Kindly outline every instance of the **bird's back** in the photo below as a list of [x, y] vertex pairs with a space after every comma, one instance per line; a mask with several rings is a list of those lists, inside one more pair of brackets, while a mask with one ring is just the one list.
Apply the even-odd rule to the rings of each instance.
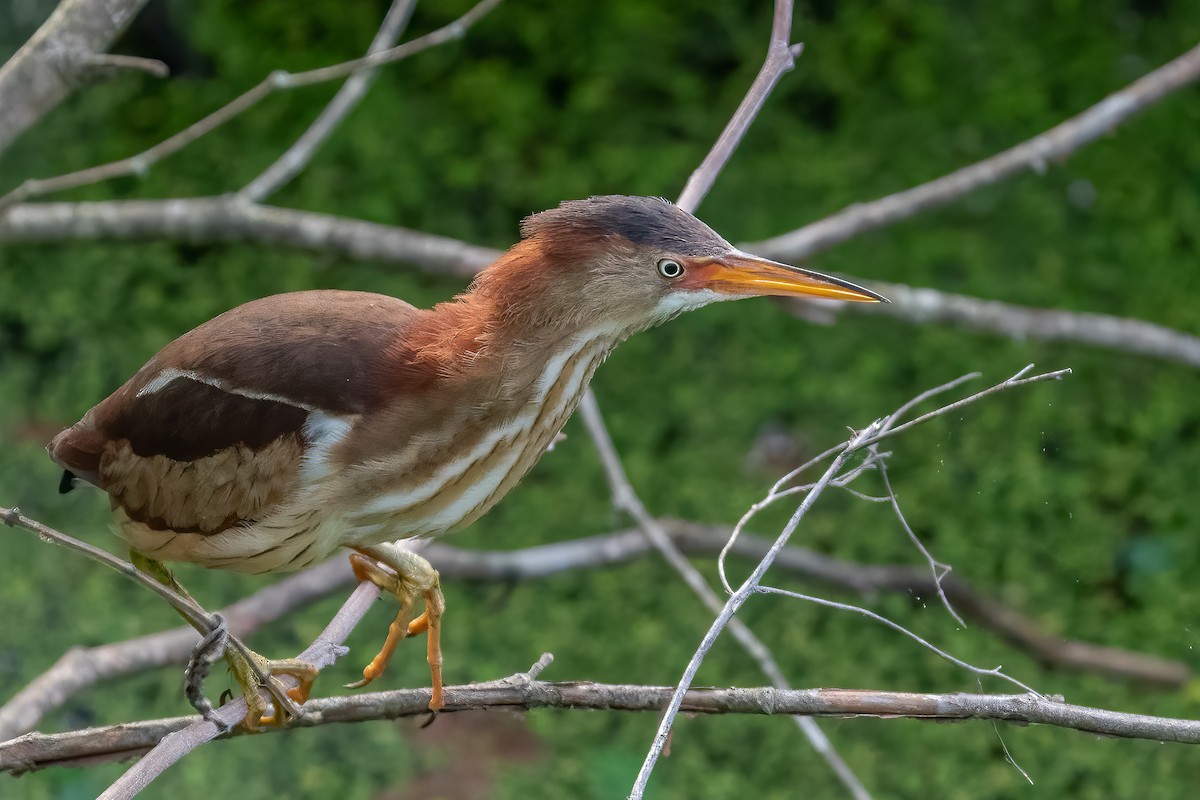
[[80, 422], [59, 434], [48, 447], [51, 457], [70, 473], [108, 492], [120, 533], [150, 556], [208, 562], [213, 559], [188, 557], [212, 550], [217, 539], [246, 538], [246, 527], [267, 518], [309, 482], [313, 455], [360, 416], [385, 403], [392, 389], [387, 361], [395, 356], [396, 344], [423, 312], [392, 297], [358, 292], [310, 291], [264, 298], [228, 311], [168, 344], [123, 386], [84, 415]]

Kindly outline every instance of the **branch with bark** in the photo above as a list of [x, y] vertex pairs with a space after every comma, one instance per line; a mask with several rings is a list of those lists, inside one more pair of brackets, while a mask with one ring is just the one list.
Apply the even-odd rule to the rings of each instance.
[[[342, 78], [383, 65], [394, 63], [431, 48], [461, 38], [471, 26], [494, 8], [502, 0], [482, 0], [454, 22], [421, 37], [397, 46], [372, 52], [365, 56], [341, 63], [297, 73], [279, 70], [273, 72], [256, 85], [222, 107], [167, 139], [133, 156], [93, 167], [44, 179], [29, 179], [0, 198], [0, 212], [21, 201], [129, 175], [143, 174], [155, 164], [230, 121], [276, 91], [293, 89]], [[336, 125], [345, 115], [338, 110], [330, 120]]]
[[[943, 592], [969, 622], [996, 635], [1049, 668], [1090, 673], [1173, 689], [1184, 687], [1192, 674], [1185, 663], [1123, 649], [1063, 638], [1045, 630], [1036, 620], [973, 588], [968, 581], [951, 574], [941, 581]], [[186, 663], [199, 635], [192, 627], [180, 627], [94, 647], [72, 649], [0, 708], [0, 743], [35, 729], [41, 720], [88, 687], [128, 675]], [[595, 569], [629, 563], [653, 553], [653, 547], [640, 528], [509, 551], [472, 551], [432, 541], [422, 552], [446, 579], [479, 582], [517, 582], [540, 579], [568, 571]], [[807, 581], [869, 597], [888, 592], [919, 598], [936, 594], [936, 586], [926, 571], [909, 565], [860, 564], [832, 557], [791, 544], [780, 552], [774, 569]], [[346, 561], [339, 558], [279, 581], [221, 610], [232, 633], [243, 638], [286, 615], [337, 592], [348, 590], [355, 581]], [[658, 523], [680, 550], [691, 556], [718, 554], [729, 540], [729, 527], [662, 518]], [[769, 540], [743, 533], [730, 550], [733, 555], [758, 560], [769, 550]]]
[[63, 0], [39, 29], [0, 69], [0, 152], [4, 151], [17, 137], [34, 125], [90, 76], [100, 71], [124, 68], [140, 69], [162, 77], [168, 73], [165, 64], [154, 60], [109, 54], [105, 52], [125, 29], [148, 0]]
[[[977, 720], [1053, 726], [1094, 735], [1200, 745], [1200, 721], [1126, 713], [1066, 703], [1062, 698], [1027, 695], [951, 693], [938, 694], [826, 688], [781, 690], [773, 687], [753, 688], [692, 688], [684, 695], [680, 710], [690, 714], [727, 714], [868, 717], [946, 722]], [[513, 679], [445, 688], [445, 713], [477, 711], [524, 711], [536, 709], [589, 710], [662, 713], [669, 702], [673, 687], [523, 680]], [[83, 766], [138, 757], [168, 736], [200, 723], [198, 716], [149, 720], [53, 734], [30, 734], [0, 745], [0, 771], [17, 774], [55, 766]], [[428, 716], [429, 689], [412, 689], [309, 700], [305, 716], [293, 724], [293, 728]], [[252, 735], [275, 733], [284, 729], [265, 727]], [[227, 736], [249, 735], [237, 728]]]
[[[454, 24], [398, 48], [384, 49], [398, 35], [411, 5], [397, 0], [365, 58], [299, 74], [278, 72], [216, 112], [143, 153], [117, 162], [41, 181], [29, 181], [0, 199], [0, 242], [100, 238], [174, 238], [196, 242], [249, 241], [288, 245], [361, 259], [413, 263], [430, 270], [466, 276], [495, 258], [494, 250], [382, 225], [260, 205], [255, 203], [303, 169], [316, 147], [344, 118], [370, 80], [366, 70], [455, 38], [499, 1], [484, 0]], [[247, 109], [274, 90], [352, 75], [350, 80], [310, 130], [275, 165], [237, 195], [202, 199], [79, 204], [17, 204], [19, 200], [144, 170]], [[1200, 77], [1200, 48], [1196, 48], [1062, 125], [993, 158], [911, 190], [856, 207], [790, 234], [743, 248], [784, 260], [794, 260], [856, 235], [945, 204], [966, 193], [1029, 168], [1040, 172], [1161, 98]], [[894, 285], [889, 293], [899, 299], [886, 312], [915, 321], [944, 321], [1008, 335], [1068, 339], [1200, 365], [1200, 339], [1138, 321], [1069, 312], [1048, 312]], [[779, 79], [791, 66], [800, 46], [790, 44], [791, 2], [776, 0], [769, 51], [759, 75], [706, 160], [690, 178], [679, 203], [690, 211], [698, 205]], [[604, 426], [593, 398], [583, 410], [606, 465], [617, 505], [635, 518], [642, 534], [659, 550], [711, 608], [719, 605], [716, 597], [680, 552], [660, 521], [650, 515], [628, 482]], [[130, 797], [164, 768], [218, 733], [218, 726], [203, 721], [173, 736], [115, 785], [106, 796]], [[769, 651], [733, 616], [738, 600], [762, 591], [804, 597], [757, 583], [737, 590], [713, 629], [727, 624], [777, 686], [787, 686]], [[853, 448], [872, 447], [883, 432], [894, 433], [928, 416], [889, 430], [872, 425], [835, 457], [835, 468], [811, 489], [800, 515], [824, 485], [837, 485], [841, 462]], [[797, 719], [855, 796], [867, 796], [806, 717]], [[920, 577], [949, 603], [953, 584], [929, 557], [934, 572]], [[689, 697], [685, 676], [664, 719], [664, 731]], [[354, 626], [354, 610], [346, 611], [365, 590], [360, 587], [332, 625], [338, 632]], [[784, 559], [788, 530], [767, 552], [759, 567]], [[220, 711], [235, 721], [244, 710], [234, 703]], [[335, 654], [337, 636], [331, 633], [321, 652]], [[820, 601], [876, 617], [864, 609]], [[812, 317], [811, 307], [793, 306], [800, 314]], [[1044, 702], [1047, 698], [1026, 696], [1025, 703]], [[977, 674], [996, 674], [997, 670], [975, 670]], [[796, 714], [824, 713], [797, 709]]]

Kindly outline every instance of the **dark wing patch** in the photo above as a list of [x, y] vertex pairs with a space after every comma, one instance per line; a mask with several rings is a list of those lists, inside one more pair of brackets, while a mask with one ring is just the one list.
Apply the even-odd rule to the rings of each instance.
[[177, 461], [192, 461], [240, 444], [257, 451], [281, 437], [300, 433], [309, 412], [304, 408], [271, 399], [252, 398], [180, 376], [159, 391], [137, 397], [124, 404], [109, 418], [104, 431], [107, 438], [128, 440], [134, 454], [144, 457], [161, 455]]

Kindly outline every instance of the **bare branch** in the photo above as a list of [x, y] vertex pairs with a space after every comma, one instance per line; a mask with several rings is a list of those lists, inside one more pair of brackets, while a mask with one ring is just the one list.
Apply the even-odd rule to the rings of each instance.
[[68, 96], [78, 83], [83, 73], [94, 69], [103, 57], [110, 66], [147, 66], [148, 59], [133, 59], [123, 56], [101, 56], [145, 5], [146, 0], [62, 0], [51, 15], [32, 37], [0, 69], [0, 152], [4, 151], [15, 139]]
[[[0, 710], [0, 742], [34, 729], [44, 717], [90, 686], [119, 677], [169, 665], [185, 664], [199, 634], [189, 625], [117, 642], [88, 648], [72, 648], [47, 670], [10, 699]], [[295, 609], [353, 585], [354, 581], [346, 560], [338, 558], [273, 584], [222, 610], [233, 634], [244, 639], [258, 629]]]
[[334, 65], [298, 73], [277, 70], [237, 98], [180, 132], [136, 155], [116, 161], [50, 178], [27, 180], [15, 189], [0, 197], [0, 212], [24, 200], [99, 182], [120, 176], [142, 174], [153, 165], [234, 118], [277, 90], [292, 89], [345, 77], [359, 70], [396, 62], [436, 46], [461, 38], [470, 27], [498, 4], [501, 0], [482, 0], [457, 20], [433, 32], [382, 52]]
[[433, 273], [469, 278], [500, 255], [495, 250], [408, 229], [323, 214], [236, 201], [236, 196], [159, 200], [21, 204], [0, 215], [0, 244], [106, 239], [125, 240], [173, 240], [194, 243], [249, 242], [265, 245], [279, 245], [361, 261], [414, 265]]
[[[932, 694], [846, 689], [781, 689], [765, 688], [697, 688], [687, 691], [680, 706], [685, 713], [904, 718], [934, 721], [990, 720], [1053, 726], [1096, 735], [1200, 745], [1200, 721], [1132, 714], [1070, 704], [1059, 698], [1028, 695]], [[577, 709], [637, 712], [661, 712], [669, 703], [672, 687], [600, 684], [585, 682], [502, 681], [446, 688], [444, 713], [484, 710]], [[198, 716], [143, 721], [55, 734], [30, 734], [0, 745], [0, 772], [21, 773], [53, 766], [69, 766], [124, 760], [141, 754], [167, 736], [197, 723]], [[309, 700], [305, 716], [285, 728], [265, 727], [258, 732], [266, 735], [293, 728], [424, 716], [428, 714], [429, 689], [413, 689]], [[237, 729], [229, 735], [246, 735]]]
[[[18, 508], [0, 509], [0, 518], [7, 526], [23, 528], [37, 534], [42, 541], [55, 544], [81, 553], [142, 585], [157, 594], [175, 609], [195, 630], [210, 634], [221, 621], [209, 614], [190, 597], [178, 592], [139, 570], [133, 565], [107, 552], [21, 515]], [[289, 716], [297, 716], [298, 710], [290, 697], [276, 690], [277, 683], [270, 681], [251, 652], [239, 638], [231, 635], [226, 638], [227, 647], [237, 653], [255, 674], [266, 691], [270, 692], [278, 714], [286, 711]]]
[[1200, 44], [1167, 64], [1153, 71], [1076, 116], [1027, 141], [992, 157], [916, 187], [869, 202], [853, 205], [838, 213], [788, 233], [748, 245], [747, 250], [775, 259], [790, 261], [798, 260], [869, 231], [884, 227], [947, 204], [976, 189], [999, 182], [1027, 169], [1043, 174], [1051, 163], [1060, 161], [1168, 95], [1200, 79]]
[[[238, 202], [230, 197], [184, 199], [19, 204], [0, 216], [0, 244], [109, 240], [173, 240], [195, 243], [245, 242], [263, 245], [283, 246], [362, 261], [415, 266], [427, 272], [468, 278], [497, 258], [499, 251], [444, 237], [403, 228], [313, 212]], [[1021, 339], [1064, 341], [1154, 357], [1200, 367], [1200, 337], [1148, 322], [1109, 315], [1053, 309], [1039, 309], [900, 284], [873, 281], [868, 284], [890, 298], [891, 304], [844, 304], [820, 308], [831, 315], [848, 311], [889, 316], [919, 324], [939, 323]], [[798, 315], [808, 319], [811, 301], [787, 300], [781, 303]], [[740, 248], [750, 251], [755, 245], [743, 244]]]
[[44, 542], [56, 544], [81, 553], [156, 593], [169, 604], [197, 630], [210, 630], [209, 617], [197, 608], [195, 604], [169, 587], [138, 570], [134, 565], [92, 545], [69, 536], [22, 515], [17, 508], [0, 509], [0, 520], [10, 527], [19, 527], [34, 533]]
[[[711, 612], [720, 614], [723, 604], [704, 578], [672, 541], [662, 524], [649, 513], [630, 483], [605, 425], [594, 395], [588, 388], [580, 405], [580, 413], [601, 459], [611, 490], [615, 507], [627, 513], [636, 521], [643, 536], [664, 558]], [[798, 716], [793, 719], [812, 746], [826, 761], [855, 798], [870, 798], [868, 792], [813, 720]], [[740, 619], [733, 619], [729, 625], [730, 632], [777, 689], [790, 688], [785, 675], [767, 646]]]
[[[237, 698], [213, 712], [211, 720], [197, 717], [190, 724], [167, 735], [157, 742], [149, 753], [128, 770], [100, 796], [100, 800], [128, 800], [136, 795], [166, 769], [195, 749], [238, 725], [248, 712], [245, 698]], [[321, 668], [328, 666], [349, 650], [341, 645], [379, 596], [379, 588], [368, 582], [359, 584], [318, 638], [296, 659]], [[282, 676], [276, 679], [290, 686], [298, 685], [296, 679], [290, 676]]]
[[[185, 662], [198, 636], [190, 626], [181, 627], [92, 648], [74, 648], [0, 708], [0, 742], [30, 731], [47, 715], [90, 686], [123, 676]], [[1034, 620], [977, 591], [969, 583], [952, 574], [942, 579], [943, 591], [969, 621], [1022, 650], [1047, 667], [1093, 673], [1176, 689], [1188, 682], [1191, 672], [1186, 664], [1136, 652], [1066, 639], [1044, 631]], [[600, 568], [643, 558], [654, 549], [640, 528], [509, 551], [474, 551], [434, 542], [422, 551], [444, 577], [472, 581], [519, 581], [539, 579], [571, 570]], [[774, 568], [813, 582], [870, 597], [887, 592], [920, 598], [934, 593], [937, 588], [926, 573], [909, 565], [874, 565], [849, 562], [789, 544], [779, 555]], [[234, 634], [245, 639], [261, 627], [305, 605], [352, 586], [354, 581], [345, 559], [338, 558], [281, 580], [222, 610]], [[657, 522], [683, 552], [694, 555], [719, 553], [729, 540], [729, 527], [666, 519]], [[740, 557], [759, 559], [769, 550], [769, 540], [743, 533], [731, 551]]]
[[[900, 414], [912, 408], [916, 400], [907, 402], [889, 417], [874, 422], [854, 434], [843, 444], [828, 450], [774, 485], [764, 500], [756, 504], [741, 520], [731, 536], [731, 544], [749, 518], [779, 495], [778, 490], [785, 481], [830, 456], [834, 459], [818, 481], [810, 487], [786, 525], [754, 570], [730, 596], [695, 651], [678, 683], [630, 794], [631, 800], [642, 797], [653, 769], [664, 748], [684, 695], [691, 685], [700, 666], [718, 637], [741, 607], [752, 595], [767, 592], [785, 595], [865, 615], [898, 630], [939, 655], [979, 675], [994, 675], [1032, 692], [1027, 685], [1001, 672], [999, 667], [989, 670], [970, 665], [941, 650], [902, 626], [867, 609], [764, 586], [762, 579], [784, 548], [792, 535], [825, 488], [835, 483], [849, 459], [857, 452], [870, 448], [872, 458], [880, 458], [873, 446], [885, 438], [997, 392], [1035, 382], [1060, 378], [1070, 370], [1027, 377], [1032, 368], [1031, 364], [1001, 383], [902, 424], [894, 424]], [[918, 396], [924, 399], [962, 382], [961, 378]], [[860, 473], [862, 468], [851, 467], [849, 473]]]
[[[868, 285], [889, 298], [890, 304], [844, 304], [827, 310], [832, 313], [851, 312], [891, 317], [917, 324], [945, 324], [964, 329], [996, 334], [1018, 340], [1028, 339], [1071, 342], [1178, 362], [1200, 368], [1200, 337], [1145, 321], [1111, 315], [1046, 308], [1035, 308], [907, 285], [872, 281]], [[783, 301], [783, 305], [795, 312], [804, 310], [805, 301]]]
[[[261, 174], [238, 193], [242, 198], [255, 202], [261, 201], [289, 182], [305, 168], [319, 147], [334, 131], [365, 95], [377, 72], [377, 68], [366, 68], [352, 74], [301, 137]], [[368, 50], [369, 56], [393, 47], [406, 28], [417, 0], [394, 0]]]
[[803, 49], [803, 44], [790, 45], [793, 11], [792, 2], [775, 2], [772, 27], [766, 59], [746, 95], [702, 163], [690, 176], [677, 201], [677, 206], [693, 212], [700, 204], [759, 113], [775, 86], [784, 74], [792, 70]]

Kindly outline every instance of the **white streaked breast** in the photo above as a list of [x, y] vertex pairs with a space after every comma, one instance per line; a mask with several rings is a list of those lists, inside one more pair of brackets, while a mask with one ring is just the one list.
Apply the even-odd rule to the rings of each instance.
[[535, 413], [527, 412], [514, 418], [507, 423], [491, 431], [478, 442], [467, 455], [458, 458], [437, 470], [430, 479], [417, 487], [386, 494], [363, 506], [358, 512], [359, 517], [383, 513], [400, 513], [435, 496], [440, 489], [470, 469], [472, 465], [492, 451], [501, 440], [527, 431], [535, 419]]

